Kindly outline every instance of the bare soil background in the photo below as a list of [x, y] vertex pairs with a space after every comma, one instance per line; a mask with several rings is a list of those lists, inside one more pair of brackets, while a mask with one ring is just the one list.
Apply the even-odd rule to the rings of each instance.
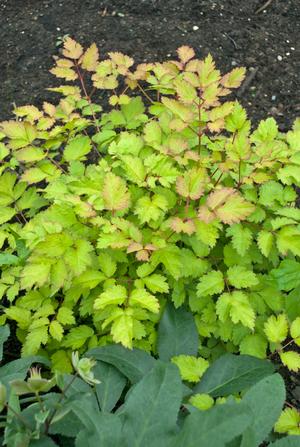
[[265, 0], [58, 0], [0, 0], [0, 119], [9, 118], [14, 102], [18, 105], [30, 103], [39, 104], [54, 97], [44, 90], [57, 82], [48, 71], [52, 64], [52, 55], [57, 53], [56, 43], [63, 36], [67, 34], [87, 45], [94, 41], [98, 44], [104, 58], [107, 51], [121, 51], [134, 57], [138, 62], [160, 60], [174, 57], [176, 48], [184, 44], [193, 46], [200, 58], [211, 52], [221, 70], [228, 70], [233, 67], [243, 65], [250, 69], [257, 69], [256, 75], [239, 98], [248, 111], [254, 123], [267, 115], [276, 117], [282, 130], [287, 130], [300, 111], [299, 89], [300, 85], [300, 51], [299, 47], [300, 27], [300, 0], [272, 0], [270, 5], [259, 13], [255, 12], [264, 5]]

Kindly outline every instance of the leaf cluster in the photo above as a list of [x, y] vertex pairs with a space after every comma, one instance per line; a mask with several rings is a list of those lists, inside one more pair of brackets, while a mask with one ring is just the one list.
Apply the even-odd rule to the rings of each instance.
[[[40, 361], [33, 358], [24, 365], [24, 359], [18, 361], [23, 363], [22, 372], [18, 379], [7, 376], [7, 370], [13, 367], [12, 363], [5, 364], [0, 371], [1, 376], [0, 395], [1, 410], [5, 409], [2, 437], [3, 445], [12, 446], [21, 445], [25, 447], [29, 446], [49, 447], [58, 445], [79, 447], [114, 446], [168, 447], [194, 446], [197, 438], [197, 446], [226, 447], [224, 445], [257, 447], [265, 440], [275, 447], [295, 447], [299, 445], [296, 436], [278, 437], [272, 430], [273, 424], [279, 433], [288, 432], [296, 434], [296, 429], [287, 424], [287, 409], [283, 412], [278, 420], [285, 398], [285, 391], [283, 381], [279, 374], [274, 374], [274, 367], [269, 361], [241, 355], [226, 354], [218, 359], [206, 372], [201, 381], [195, 379], [196, 385], [192, 387], [181, 380], [178, 368], [172, 363], [151, 357], [147, 352], [136, 349], [128, 350], [119, 344], [92, 349], [80, 360], [81, 366], [89, 364], [89, 378], [88, 382], [78, 368], [75, 375], [57, 374], [49, 379], [42, 378], [41, 373], [35, 369], [30, 369], [30, 377], [24, 380], [30, 363]], [[167, 354], [165, 336], [170, 337], [175, 330], [175, 325], [161, 336], [164, 346], [163, 353]], [[2, 345], [8, 334], [7, 327], [0, 330]], [[93, 368], [93, 384], [91, 380], [90, 367]], [[169, 354], [173, 353], [171, 344]]]
[[[281, 353], [282, 361], [296, 371], [299, 367], [299, 355], [294, 352], [284, 352], [282, 343], [290, 331], [293, 340], [299, 342], [300, 240], [300, 212], [296, 205], [295, 185], [300, 185], [300, 128], [298, 119], [289, 133], [280, 132], [273, 118], [264, 119], [254, 131], [244, 109], [238, 102], [223, 100], [244, 81], [245, 70], [239, 67], [224, 75], [217, 70], [211, 55], [200, 61], [191, 48], [184, 46], [178, 49], [178, 61], [134, 65], [133, 59], [120, 53], [109, 53], [107, 58], [101, 61], [95, 43], [85, 51], [80, 44], [68, 37], [52, 71], [56, 77], [72, 83], [50, 89], [63, 96], [57, 105], [45, 102], [41, 110], [32, 105], [15, 108], [16, 120], [0, 123], [0, 268], [1, 325], [11, 320], [17, 323], [17, 335], [22, 344], [22, 356], [41, 354], [51, 358], [53, 369], [71, 373], [71, 351], [82, 351], [114, 342], [152, 352], [157, 351], [157, 327], [167, 303], [192, 312], [199, 337], [198, 351], [205, 360], [211, 361], [226, 352], [239, 353], [265, 358], [269, 350]], [[110, 108], [105, 113], [94, 98], [102, 90], [108, 91]], [[204, 363], [193, 366], [202, 370]], [[86, 80], [90, 76], [91, 90]]]

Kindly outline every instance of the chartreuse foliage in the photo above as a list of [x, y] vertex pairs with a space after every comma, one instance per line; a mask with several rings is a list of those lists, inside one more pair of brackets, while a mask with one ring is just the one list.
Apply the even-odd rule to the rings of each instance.
[[[24, 356], [40, 353], [51, 358], [53, 370], [72, 372], [71, 353], [115, 342], [153, 352], [159, 349], [164, 359], [172, 358], [187, 380], [198, 380], [213, 359], [225, 352], [240, 353], [265, 358], [268, 350], [279, 352], [283, 363], [296, 372], [299, 368], [299, 353], [282, 350], [288, 336], [299, 345], [300, 289], [300, 210], [296, 208], [295, 185], [300, 185], [300, 124], [298, 120], [287, 134], [280, 132], [273, 118], [264, 119], [253, 131], [244, 109], [237, 101], [223, 99], [243, 82], [245, 70], [237, 67], [224, 76], [217, 70], [211, 56], [199, 61], [190, 47], [178, 48], [178, 61], [134, 65], [134, 60], [120, 53], [109, 53], [108, 58], [100, 61], [95, 43], [86, 51], [71, 38], [67, 38], [52, 73], [59, 78], [74, 82], [50, 89], [64, 97], [55, 105], [45, 102], [41, 109], [31, 105], [15, 108], [16, 120], [0, 123], [0, 222], [2, 323], [15, 321]], [[168, 358], [163, 345], [157, 348], [156, 328], [166, 304], [172, 303], [183, 312], [178, 321], [184, 340], [186, 324], [199, 334], [199, 343], [189, 346], [189, 352], [171, 352]], [[92, 101], [100, 89], [110, 92], [108, 112], [103, 113], [100, 105]], [[91, 94], [84, 80], [90, 73], [93, 86]]]
[[[269, 361], [241, 355], [225, 354], [208, 368], [203, 379], [192, 388], [181, 380], [178, 368], [170, 362], [164, 362], [139, 349], [129, 350], [120, 345], [111, 345], [92, 349], [82, 359], [75, 353], [72, 357], [75, 374], [56, 374], [52, 376], [35, 367], [31, 368], [26, 379], [26, 372], [32, 362], [38, 362], [39, 358], [22, 359], [16, 362], [23, 362], [21, 374], [10, 376], [8, 372], [16, 366], [15, 361], [1, 367], [0, 408], [4, 422], [0, 434], [2, 445], [29, 447], [33, 446], [46, 447], [56, 446], [97, 447], [101, 445], [107, 447], [195, 447], [223, 447], [228, 446], [259, 447], [263, 441], [271, 442], [269, 446], [295, 447], [300, 445], [296, 436], [279, 437], [272, 429], [275, 422], [277, 433], [285, 432], [288, 424], [292, 433], [297, 434], [290, 416], [285, 412], [279, 417], [285, 398], [284, 384], [280, 374], [274, 374], [274, 367]], [[160, 330], [160, 338], [165, 348], [169, 344], [164, 339], [170, 335], [170, 330]], [[2, 346], [8, 335], [7, 327], [2, 327], [0, 333]], [[216, 375], [217, 370], [223, 373]]]

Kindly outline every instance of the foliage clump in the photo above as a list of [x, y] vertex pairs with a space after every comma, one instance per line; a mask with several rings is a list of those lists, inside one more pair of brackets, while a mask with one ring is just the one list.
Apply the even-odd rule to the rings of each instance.
[[[193, 314], [200, 338], [199, 353], [206, 359], [216, 358], [225, 351], [238, 352], [264, 358], [269, 350], [279, 352], [284, 363], [296, 372], [300, 366], [300, 355], [293, 351], [283, 352], [283, 344], [299, 343], [300, 241], [300, 211], [296, 206], [297, 197], [294, 185], [300, 186], [300, 124], [298, 120], [287, 134], [280, 132], [273, 118], [266, 118], [253, 132], [244, 108], [236, 101], [223, 100], [244, 80], [245, 68], [236, 68], [224, 75], [217, 70], [211, 56], [199, 61], [191, 48], [184, 46], [178, 49], [178, 61], [134, 65], [133, 59], [120, 53], [109, 53], [108, 58], [99, 62], [98, 49], [94, 43], [86, 51], [74, 40], [66, 38], [62, 53], [51, 72], [59, 78], [74, 82], [49, 89], [64, 96], [56, 106], [45, 101], [41, 110], [31, 105], [15, 108], [16, 120], [0, 123], [0, 242], [2, 249], [0, 256], [2, 309], [1, 324], [13, 319], [17, 324], [17, 335], [23, 346], [22, 355], [43, 353], [51, 357], [54, 369], [71, 371], [70, 352], [103, 345], [113, 341], [129, 348], [138, 347], [148, 351], [156, 352], [156, 328], [166, 303], [172, 301], [176, 308], [185, 307]], [[104, 113], [97, 100], [99, 90], [108, 90], [110, 110]]]

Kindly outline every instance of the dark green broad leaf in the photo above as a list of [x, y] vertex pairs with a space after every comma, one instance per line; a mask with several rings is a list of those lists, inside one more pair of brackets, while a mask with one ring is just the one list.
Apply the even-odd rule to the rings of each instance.
[[39, 356], [30, 356], [12, 361], [8, 363], [0, 368], [0, 380], [4, 385], [8, 386], [9, 382], [13, 380], [19, 379], [23, 380], [26, 376], [28, 369], [34, 364], [38, 363], [43, 364], [50, 367], [50, 362], [45, 357]]
[[94, 409], [98, 409], [98, 404], [96, 396], [91, 386], [78, 377], [74, 378], [74, 376], [65, 373], [63, 377], [63, 381], [60, 385], [60, 387], [63, 391], [65, 389], [64, 393], [66, 397], [76, 399], [79, 395], [83, 396], [84, 395], [89, 395], [89, 402], [93, 405]]
[[50, 437], [46, 436], [43, 436], [39, 439], [30, 441], [30, 447], [54, 447], [60, 445], [55, 442]]
[[94, 377], [102, 382], [96, 385], [96, 392], [100, 406], [102, 411], [109, 412], [113, 410], [120, 397], [125, 386], [127, 381], [126, 377], [117, 369], [113, 366], [107, 363], [101, 362], [99, 360], [93, 369]]
[[8, 325], [6, 325], [0, 327], [0, 361], [2, 361], [3, 357], [3, 346], [4, 344], [7, 340], [10, 334], [10, 330]]
[[175, 366], [169, 363], [167, 364], [158, 361], [154, 368], [137, 384], [133, 388], [128, 397], [120, 413], [124, 421], [123, 432], [127, 447], [166, 447], [169, 443], [176, 430], [177, 425], [176, 423], [181, 402], [182, 396], [182, 392], [181, 381], [178, 370]]
[[170, 360], [174, 356], [182, 354], [189, 355], [197, 355], [199, 341], [198, 332], [194, 320], [193, 315], [183, 307], [176, 309], [175, 308], [172, 303], [168, 303], [165, 309], [159, 325], [158, 334], [158, 353], [161, 360], [166, 361]]
[[270, 444], [270, 447], [300, 447], [300, 437], [298, 436], [286, 436], [281, 439], [274, 442], [275, 443]]
[[225, 396], [242, 391], [252, 386], [265, 377], [273, 373], [275, 369], [271, 362], [246, 355], [241, 355], [225, 354], [215, 361], [204, 374], [201, 380], [194, 389], [194, 393], [207, 393], [214, 397]]
[[284, 382], [282, 378], [279, 374], [274, 374], [274, 375], [266, 377], [250, 388], [244, 396], [242, 402], [246, 404], [252, 410], [253, 418], [253, 423], [248, 427], [243, 435], [242, 441], [239, 447], [251, 447], [260, 445], [266, 438], [272, 429], [279, 417], [283, 407], [286, 395]]
[[133, 383], [137, 382], [152, 369], [155, 364], [156, 360], [144, 351], [137, 349], [129, 350], [120, 345], [111, 345], [102, 347], [94, 348], [85, 355], [112, 365], [116, 368]]
[[72, 408], [72, 410], [77, 416], [85, 427], [86, 428], [80, 431], [76, 439], [75, 446], [78, 447], [114, 447], [124, 445], [122, 442], [121, 429], [121, 421], [119, 417], [115, 415], [107, 413], [101, 413], [100, 411], [96, 411], [89, 399], [86, 397], [80, 400], [74, 401]]
[[241, 434], [252, 422], [252, 415], [250, 409], [245, 405], [241, 403], [227, 403], [222, 405], [218, 405], [207, 411], [192, 412], [185, 420], [183, 427], [180, 433], [172, 444], [172, 447], [223, 447], [233, 439]]

